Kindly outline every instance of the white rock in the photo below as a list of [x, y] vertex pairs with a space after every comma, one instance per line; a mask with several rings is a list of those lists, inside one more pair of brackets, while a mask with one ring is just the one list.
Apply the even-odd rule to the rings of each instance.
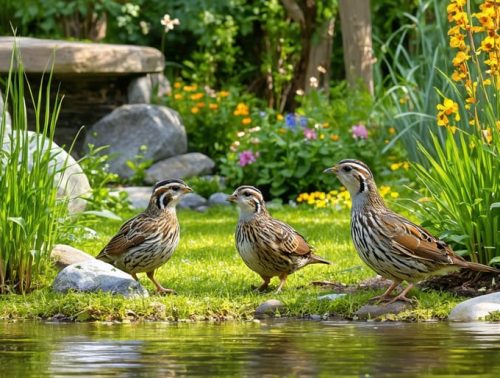
[[451, 321], [456, 321], [465, 322], [481, 320], [490, 313], [496, 311], [500, 311], [500, 292], [497, 292], [473, 298], [460, 303], [451, 311], [448, 319]]
[[[72, 213], [83, 211], [87, 203], [84, 197], [90, 194], [91, 190], [89, 182], [84, 172], [74, 158], [65, 151], [54, 142], [50, 144], [48, 139], [45, 138], [42, 145], [42, 149], [46, 152], [49, 148], [53, 163], [50, 168], [57, 172], [53, 180], [58, 184], [58, 197], [65, 197], [69, 199], [68, 210]], [[38, 150], [40, 142], [40, 136], [32, 131], [27, 131], [29, 143], [28, 149], [29, 157], [28, 165], [30, 170], [33, 165], [33, 153]], [[2, 147], [3, 151], [10, 151], [11, 146], [10, 135], [5, 135]]]
[[66, 268], [59, 272], [53, 284], [53, 291], [65, 293], [70, 290], [85, 292], [100, 292], [98, 291], [110, 292], [114, 294], [120, 294], [126, 297], [148, 296], [148, 292], [140, 283], [136, 281], [128, 274], [107, 263], [96, 259], [92, 259], [67, 266]]
[[332, 301], [346, 296], [346, 294], [344, 293], [333, 293], [331, 294], [323, 295], [318, 297], [318, 300], [328, 300]]
[[256, 308], [254, 316], [257, 318], [263, 318], [275, 315], [276, 311], [280, 310], [280, 309], [284, 308], [284, 304], [280, 301], [275, 299], [269, 299], [261, 304]]

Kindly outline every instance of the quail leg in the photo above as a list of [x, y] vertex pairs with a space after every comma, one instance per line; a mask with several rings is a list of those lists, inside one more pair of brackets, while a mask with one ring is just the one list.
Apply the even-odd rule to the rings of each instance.
[[375, 303], [380, 303], [388, 300], [392, 298], [389, 296], [395, 288], [399, 285], [401, 281], [394, 281], [390, 286], [382, 295], [373, 297], [369, 300], [370, 302], [375, 301], [377, 302]]
[[268, 277], [261, 276], [264, 281], [258, 288], [254, 289], [255, 292], [261, 292], [265, 290], [269, 285], [271, 279], [272, 278]]
[[151, 271], [146, 273], [148, 278], [153, 282], [156, 287], [158, 293], [163, 294], [171, 294], [176, 295], [177, 293], [172, 289], [167, 289], [161, 286], [161, 284], [155, 279], [154, 275], [154, 271]]
[[285, 273], [283, 273], [279, 276], [280, 280], [280, 284], [277, 289], [276, 292], [276, 293], [280, 293], [282, 289], [286, 282], [287, 278], [288, 275]]
[[414, 286], [413, 284], [409, 284], [402, 292], [390, 300], [388, 303], [392, 303], [398, 301], [413, 302], [413, 300], [409, 298], [406, 297], [406, 295]]

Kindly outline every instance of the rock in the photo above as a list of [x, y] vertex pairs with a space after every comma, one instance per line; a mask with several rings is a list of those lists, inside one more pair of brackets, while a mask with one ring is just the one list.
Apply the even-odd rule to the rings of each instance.
[[[68, 208], [70, 213], [76, 213], [84, 210], [87, 202], [83, 197], [90, 194], [91, 190], [89, 182], [85, 174], [77, 162], [65, 151], [55, 143], [50, 144], [47, 138], [43, 145], [45, 150], [49, 148], [53, 160], [52, 169], [56, 170], [54, 181], [58, 183], [58, 196], [69, 198]], [[29, 161], [28, 163], [30, 170], [33, 164], [33, 155], [38, 148], [39, 140], [39, 136], [34, 132], [28, 130], [29, 148]], [[8, 135], [5, 135], [2, 150], [10, 150], [10, 140]]]
[[212, 206], [218, 205], [229, 206], [231, 205], [231, 203], [227, 201], [227, 199], [229, 195], [225, 193], [221, 192], [217, 192], [212, 194], [209, 198], [209, 205]]
[[61, 270], [70, 265], [83, 262], [89, 260], [93, 260], [94, 257], [82, 251], [72, 247], [68, 245], [60, 244], [56, 244], [53, 248], [50, 254], [50, 258], [59, 270]]
[[490, 313], [496, 311], [500, 311], [500, 291], [495, 293], [487, 294], [467, 300], [458, 304], [451, 312], [448, 319], [451, 321], [459, 321], [464, 322], [482, 320]]
[[118, 269], [111, 265], [96, 259], [92, 259], [71, 265], [59, 272], [53, 284], [53, 291], [58, 292], [65, 293], [70, 290], [85, 292], [97, 292], [99, 291], [110, 292], [114, 294], [120, 294], [126, 297], [136, 297], [140, 296], [147, 297], [149, 292], [138, 282], [133, 279], [130, 275]]
[[152, 192], [152, 187], [125, 187], [121, 190], [127, 192], [129, 201], [132, 207], [136, 209], [144, 209], [148, 206], [149, 202]]
[[65, 74], [86, 73], [95, 75], [100, 74], [121, 74], [162, 72], [164, 68], [164, 57], [161, 51], [154, 48], [134, 45], [122, 45], [98, 43], [93, 43], [20, 37], [0, 37], [0, 72], [9, 72], [13, 44], [16, 43], [21, 53], [25, 72], [30, 73], [46, 73], [53, 63], [53, 74]]
[[129, 84], [127, 94], [128, 102], [129, 104], [144, 103], [148, 104], [151, 103], [151, 98], [153, 94], [158, 97], [162, 97], [165, 96], [171, 92], [170, 84], [163, 73], [154, 73], [134, 78]]
[[261, 304], [257, 307], [254, 314], [255, 318], [259, 318], [272, 317], [274, 316], [276, 312], [284, 308], [284, 304], [280, 301], [275, 299], [269, 299]]
[[328, 300], [332, 301], [343, 297], [347, 295], [343, 293], [340, 294], [334, 293], [331, 294], [323, 295], [318, 297], [317, 299], [320, 300]]
[[400, 301], [388, 304], [376, 304], [372, 305], [368, 304], [361, 307], [355, 314], [358, 319], [363, 320], [373, 319], [387, 314], [397, 314], [411, 307], [411, 303]]
[[207, 209], [210, 207], [206, 206], [198, 206], [200, 207], [196, 207], [194, 210], [198, 212], [199, 212], [203, 213], [209, 210]]
[[[111, 146], [105, 151], [110, 157], [110, 170], [118, 174], [123, 178], [131, 178], [135, 172], [127, 166], [127, 161], [137, 161], [137, 155], [142, 155], [144, 160], [150, 160], [154, 162], [185, 153], [187, 149], [187, 141], [186, 132], [177, 112], [166, 107], [153, 105], [139, 104], [124, 105], [116, 109], [93, 125], [90, 132], [86, 136], [85, 145], [90, 144], [97, 146]], [[152, 183], [172, 176], [158, 172], [160, 179], [151, 181]], [[147, 146], [147, 150], [142, 150], [143, 146]]]
[[[12, 123], [10, 113], [9, 113], [6, 108], [5, 116], [6, 114], [5, 121], [5, 133], [10, 133]], [[0, 128], [3, 120], [4, 103], [2, 91], [0, 89]]]
[[215, 164], [213, 160], [203, 154], [194, 152], [172, 157], [158, 162], [152, 165], [146, 172], [145, 182], [149, 184], [155, 183], [166, 178], [177, 178], [186, 179], [195, 176], [211, 173], [215, 166]]
[[206, 199], [200, 195], [196, 193], [188, 193], [181, 198], [181, 200], [177, 206], [179, 208], [186, 208], [195, 209], [204, 206], [208, 203]]

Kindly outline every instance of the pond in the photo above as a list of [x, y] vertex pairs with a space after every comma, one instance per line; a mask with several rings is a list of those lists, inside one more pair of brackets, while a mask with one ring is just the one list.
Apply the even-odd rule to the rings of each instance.
[[417, 376], [500, 376], [500, 323], [398, 323], [307, 321], [264, 321], [260, 323], [229, 322], [220, 324], [152, 323], [127, 324], [27, 322], [17, 323], [0, 322], [0, 356], [1, 372], [7, 376], [118, 376], [122, 377], [221, 376], [269, 377], [274, 376], [304, 377], [315, 376], [337, 376], [374, 377], [393, 375], [408, 377]]

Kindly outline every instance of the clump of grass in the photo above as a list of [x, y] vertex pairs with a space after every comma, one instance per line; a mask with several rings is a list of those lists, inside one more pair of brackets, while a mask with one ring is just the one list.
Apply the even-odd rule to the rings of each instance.
[[[54, 163], [55, 154], [52, 148], [55, 128], [61, 105], [61, 98], [56, 98], [51, 104], [50, 97], [50, 77], [43, 90], [43, 78], [38, 94], [34, 95], [29, 85], [24, 79], [24, 72], [18, 50], [14, 48], [10, 69], [6, 83], [5, 105], [0, 130], [0, 139], [2, 146], [0, 153], [0, 192], [2, 196], [0, 203], [0, 293], [11, 292], [19, 292], [24, 293], [30, 290], [34, 281], [45, 267], [49, 253], [58, 233], [57, 224], [59, 219], [65, 216], [67, 206], [57, 199], [57, 177], [60, 172]], [[35, 136], [28, 134], [27, 101], [31, 100], [35, 116]], [[10, 105], [12, 112], [12, 130], [8, 132], [6, 126], [6, 112]]]

